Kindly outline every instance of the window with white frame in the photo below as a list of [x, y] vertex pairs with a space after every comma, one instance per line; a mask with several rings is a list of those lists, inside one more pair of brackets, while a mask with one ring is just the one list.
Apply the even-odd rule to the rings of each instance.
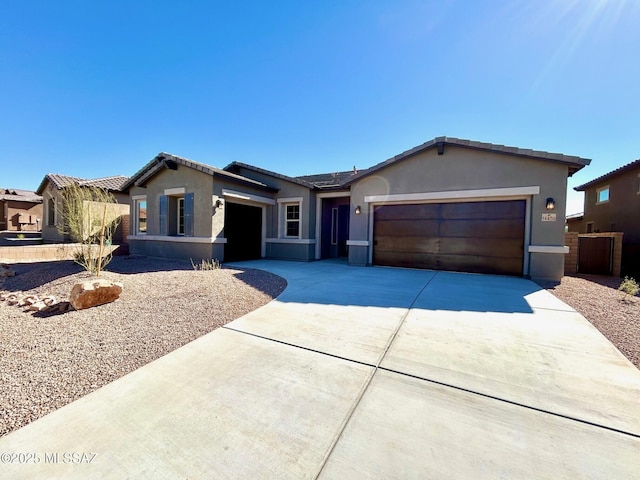
[[300, 204], [285, 204], [286, 209], [285, 230], [285, 236], [299, 238], [300, 236]]
[[182, 188], [165, 189], [165, 194], [159, 197], [158, 219], [159, 223], [159, 235], [175, 236], [177, 235], [184, 236], [194, 236], [194, 193], [188, 193]]
[[607, 186], [601, 188], [597, 190], [597, 195], [596, 202], [597, 204], [602, 203], [608, 202], [609, 200], [610, 193], [609, 186]]
[[278, 204], [278, 212], [279, 222], [278, 229], [280, 238], [300, 239], [302, 231], [302, 197], [294, 197], [292, 198], [282, 198], [277, 200]]
[[134, 198], [135, 232], [137, 234], [147, 234], [147, 200], [146, 196]]

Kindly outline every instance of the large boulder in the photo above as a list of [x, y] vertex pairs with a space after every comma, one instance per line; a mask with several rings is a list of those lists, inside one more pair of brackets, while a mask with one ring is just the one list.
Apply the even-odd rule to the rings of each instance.
[[112, 302], [118, 299], [123, 289], [123, 283], [115, 282], [103, 279], [96, 279], [75, 284], [71, 292], [69, 301], [75, 310], [80, 310]]

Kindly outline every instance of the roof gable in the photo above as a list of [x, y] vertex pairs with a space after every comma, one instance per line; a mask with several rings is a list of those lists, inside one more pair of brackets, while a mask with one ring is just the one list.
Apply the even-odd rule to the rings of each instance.
[[137, 172], [126, 182], [122, 185], [122, 189], [126, 190], [134, 186], [143, 186], [154, 176], [164, 169], [175, 169], [180, 165], [202, 172], [207, 175], [223, 177], [234, 182], [272, 192], [279, 191], [274, 187], [266, 184], [225, 170], [164, 152], [161, 152]]
[[76, 184], [80, 186], [94, 187], [103, 188], [107, 190], [116, 192], [121, 191], [121, 186], [130, 178], [125, 176], [112, 176], [93, 179], [86, 179], [58, 174], [48, 173], [43, 179], [36, 192], [41, 195], [46, 187], [47, 182], [51, 183], [56, 189], [60, 190], [72, 184]]
[[574, 190], [579, 191], [583, 191], [590, 187], [614, 177], [623, 174], [636, 168], [640, 169], [640, 159], [638, 159], [611, 171], [586, 183], [576, 187], [574, 187]]
[[0, 200], [13, 201], [35, 203], [42, 203], [42, 197], [34, 192], [32, 191], [17, 189], [10, 189], [0, 188]]
[[569, 176], [586, 166], [590, 164], [591, 160], [580, 157], [535, 150], [474, 141], [449, 137], [437, 137], [429, 141], [399, 154], [353, 176], [343, 185], [349, 185], [356, 181], [391, 165], [430, 149], [436, 148], [439, 154], [443, 153], [446, 146], [449, 145], [483, 151], [544, 161], [550, 161], [565, 164], [569, 167]]
[[223, 168], [225, 171], [238, 173], [242, 168], [249, 170], [278, 179], [283, 180], [308, 188], [313, 190], [313, 184], [310, 183], [299, 177], [292, 177], [281, 174], [258, 167], [240, 162], [235, 161]]

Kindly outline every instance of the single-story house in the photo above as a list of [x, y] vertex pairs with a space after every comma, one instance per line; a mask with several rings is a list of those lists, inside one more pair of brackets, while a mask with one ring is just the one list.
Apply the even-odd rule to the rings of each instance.
[[585, 193], [583, 218], [579, 225], [578, 233], [623, 232], [622, 249], [622, 275], [629, 274], [637, 275], [640, 271], [640, 158], [590, 181], [574, 188]]
[[306, 261], [345, 256], [352, 265], [381, 265], [513, 275], [557, 280], [563, 276], [565, 247], [564, 234], [567, 177], [589, 164], [590, 159], [446, 137], [438, 137], [365, 170], [292, 177], [235, 161], [222, 169], [161, 152], [127, 181], [121, 188], [131, 195], [132, 233], [129, 237], [130, 252], [147, 255], [230, 261], [265, 257]]
[[15, 189], [0, 189], [0, 231], [39, 231], [42, 223], [42, 197], [31, 191]]
[[[62, 195], [63, 189], [74, 183], [82, 187], [96, 187], [105, 189], [111, 193], [116, 203], [119, 204], [118, 211], [121, 216], [129, 218], [129, 195], [121, 190], [122, 185], [129, 179], [124, 176], [113, 176], [94, 179], [86, 179], [64, 175], [50, 173], [45, 176], [37, 189], [36, 193], [42, 196], [44, 206], [43, 213], [42, 238], [45, 243], [55, 243], [68, 241], [67, 236], [60, 233], [59, 228], [63, 221], [62, 208], [63, 208]], [[113, 242], [119, 245], [128, 235], [128, 228], [126, 223], [121, 223], [114, 235]]]

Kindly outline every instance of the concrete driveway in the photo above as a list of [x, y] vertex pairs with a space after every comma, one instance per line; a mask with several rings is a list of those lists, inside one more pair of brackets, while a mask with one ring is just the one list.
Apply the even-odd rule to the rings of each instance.
[[163, 478], [386, 479], [640, 478], [640, 372], [577, 312], [527, 279], [386, 268], [358, 268], [331, 261], [308, 263], [257, 261], [237, 264], [267, 270], [287, 278], [288, 287], [277, 300], [195, 341], [0, 440], [0, 478]]

